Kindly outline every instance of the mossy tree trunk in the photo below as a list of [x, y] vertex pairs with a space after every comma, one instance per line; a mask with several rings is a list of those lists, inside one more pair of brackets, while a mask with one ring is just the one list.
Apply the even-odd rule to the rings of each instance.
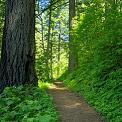
[[5, 22], [3, 36], [2, 50], [0, 66], [0, 89], [2, 89], [6, 86], [10, 86], [22, 84], [37, 84], [37, 79], [34, 67], [35, 53], [35, 0], [6, 0], [6, 1]]

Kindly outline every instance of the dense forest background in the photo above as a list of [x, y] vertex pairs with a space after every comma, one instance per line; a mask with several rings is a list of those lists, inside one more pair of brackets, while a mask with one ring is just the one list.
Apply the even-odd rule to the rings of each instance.
[[[122, 122], [122, 110], [121, 106], [122, 96], [122, 0], [51, 0], [33, 1], [26, 0], [20, 3], [15, 0], [0, 0], [0, 52], [1, 56], [0, 69], [0, 92], [6, 87], [8, 88], [5, 92], [1, 97], [2, 101], [2, 105], [6, 106], [6, 104], [14, 105], [22, 101], [18, 99], [18, 102], [13, 102], [4, 103], [8, 98], [4, 99], [5, 95], [10, 97], [19, 94], [24, 95], [23, 90], [28, 94], [26, 90], [27, 84], [31, 84], [35, 85], [40, 84], [43, 86], [43, 82], [53, 83], [56, 79], [62, 81], [67, 87], [80, 95], [83, 95], [86, 100], [100, 113], [105, 117], [107, 121], [114, 122]], [[52, 121], [57, 121], [56, 114], [53, 105], [50, 103], [51, 109], [45, 114], [47, 114], [44, 118], [52, 119]], [[6, 109], [11, 112], [10, 108], [2, 109], [1, 114], [5, 114], [3, 118], [9, 121], [12, 115], [9, 113], [7, 118]], [[7, 86], [19, 86], [22, 85], [26, 85], [18, 88], [18, 90], [13, 91]], [[48, 96], [44, 96], [42, 95], [40, 99], [43, 105], [43, 99], [46, 98], [46, 106], [48, 106]], [[33, 92], [36, 92], [34, 98], [38, 97], [39, 93], [38, 88], [33, 87]], [[47, 116], [52, 110], [54, 114]], [[20, 115], [17, 113], [14, 117], [15, 119]], [[19, 108], [24, 105], [18, 106], [15, 114]], [[28, 118], [25, 116], [23, 120], [24, 121]], [[29, 91], [33, 86], [29, 86]], [[20, 11], [16, 8], [21, 7]], [[39, 103], [34, 102], [35, 106]], [[13, 18], [9, 18], [11, 14]], [[25, 111], [22, 115], [27, 113]], [[13, 10], [13, 14], [10, 12]], [[13, 1], [17, 4], [12, 3]], [[31, 98], [27, 97], [26, 99]], [[40, 108], [40, 110], [44, 107]], [[34, 115], [38, 118], [38, 116]], [[21, 115], [20, 119], [22, 119]]]

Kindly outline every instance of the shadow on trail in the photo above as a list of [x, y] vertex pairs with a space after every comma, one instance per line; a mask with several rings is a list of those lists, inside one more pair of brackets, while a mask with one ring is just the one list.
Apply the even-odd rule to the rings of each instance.
[[101, 118], [95, 111], [95, 110], [88, 105], [83, 99], [83, 98], [77, 96], [66, 88], [66, 87], [63, 86], [62, 82], [55, 82], [54, 85], [52, 85], [49, 89], [49, 94], [53, 97], [55, 105], [56, 105], [57, 109], [58, 113], [59, 111], [60, 118], [60, 122], [104, 122]]

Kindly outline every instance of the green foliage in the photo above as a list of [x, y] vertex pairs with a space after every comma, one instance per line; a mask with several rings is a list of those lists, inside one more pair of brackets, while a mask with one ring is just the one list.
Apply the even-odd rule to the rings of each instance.
[[[48, 8], [42, 15], [41, 15], [36, 18], [36, 58], [36, 70], [38, 77], [39, 80], [46, 82], [48, 81], [52, 82], [52, 79], [55, 79], [65, 72], [65, 70], [67, 67], [68, 60], [67, 56], [68, 52], [68, 42], [67, 44], [68, 38], [68, 16], [68, 6], [65, 4], [63, 4], [67, 1], [61, 0], [59, 2], [49, 1], [53, 3], [55, 3], [50, 9], [52, 9], [50, 13]], [[44, 7], [42, 4], [37, 8], [41, 11]], [[49, 19], [49, 14], [52, 14], [51, 15], [51, 20]], [[49, 20], [50, 22], [50, 29], [49, 27]], [[49, 32], [49, 28], [50, 30], [50, 35]], [[49, 48], [48, 46], [49, 44]]]
[[40, 88], [43, 90], [47, 90], [51, 84], [51, 83], [39, 81], [38, 82], [39, 89]]
[[122, 33], [122, 21], [121, 4], [118, 0], [118, 2], [111, 1], [93, 0], [92, 3], [91, 2], [89, 6], [82, 5], [85, 6], [85, 10], [81, 15], [76, 23], [77, 23], [74, 27], [74, 32], [73, 30], [74, 38], [74, 43], [76, 43], [78, 48], [77, 47], [78, 55], [78, 59], [79, 65], [77, 69], [71, 74], [66, 77], [63, 76], [64, 82], [66, 85], [72, 89], [85, 97], [89, 103], [93, 105], [96, 109], [99, 112], [104, 116], [105, 116], [108, 121], [113, 122], [121, 122], [122, 120], [122, 103], [121, 105], [122, 91], [122, 39], [121, 41]]
[[25, 87], [22, 86], [18, 87], [9, 87], [5, 88], [4, 92], [1, 94], [0, 99], [0, 121], [3, 122], [8, 121], [25, 122], [56, 122], [58, 118], [57, 119], [57, 114], [53, 105], [52, 100], [46, 92], [46, 91], [43, 90], [43, 91], [36, 87]]

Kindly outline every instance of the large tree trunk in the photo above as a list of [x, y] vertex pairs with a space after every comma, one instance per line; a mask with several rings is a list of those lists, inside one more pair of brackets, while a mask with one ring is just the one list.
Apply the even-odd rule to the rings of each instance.
[[0, 67], [0, 87], [1, 89], [5, 87], [6, 86], [10, 86], [22, 84], [27, 84], [25, 83], [32, 84], [37, 84], [37, 78], [35, 72], [34, 66], [35, 54], [35, 0], [6, 0], [6, 7], [5, 24], [3, 36], [2, 51]]
[[4, 11], [5, 7], [4, 9], [5, 5], [5, 1], [3, 0], [2, 1], [0, 0], [0, 60], [1, 58], [1, 54], [2, 42], [2, 38], [3, 30], [4, 16], [5, 11], [4, 13]]
[[75, 43], [73, 42], [74, 40], [74, 36], [72, 34], [73, 20], [76, 14], [75, 7], [75, 0], [69, 0], [69, 64], [68, 68], [70, 72], [74, 70], [76, 68], [77, 64], [77, 55]]

